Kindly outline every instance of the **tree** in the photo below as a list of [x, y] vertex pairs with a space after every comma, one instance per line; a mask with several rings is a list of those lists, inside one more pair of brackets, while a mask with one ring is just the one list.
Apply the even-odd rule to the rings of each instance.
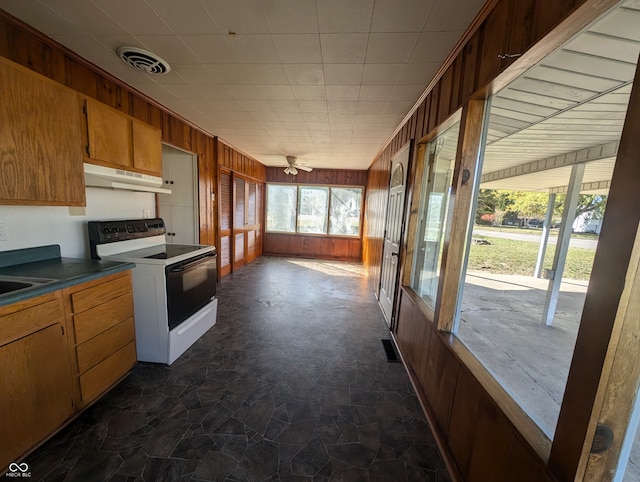
[[[513, 203], [510, 192], [490, 189], [480, 189], [478, 196], [478, 201], [476, 213], [476, 222], [480, 221], [484, 215], [494, 215], [498, 209], [503, 213], [500, 219], [500, 225], [505, 213], [513, 210], [510, 207]], [[497, 223], [494, 216], [493, 223]]]
[[[575, 213], [576, 217], [583, 215], [587, 219], [601, 219], [605, 211], [607, 200], [607, 196], [592, 194], [579, 194], [578, 201]], [[560, 215], [563, 211], [566, 197], [565, 193], [557, 196], [555, 209]]]
[[529, 218], [542, 218], [546, 215], [549, 193], [541, 192], [511, 192], [513, 203], [510, 210], [518, 212], [520, 217]]

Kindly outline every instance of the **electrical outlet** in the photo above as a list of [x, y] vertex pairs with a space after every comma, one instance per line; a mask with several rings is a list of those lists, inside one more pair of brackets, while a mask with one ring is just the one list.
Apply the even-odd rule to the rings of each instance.
[[149, 219], [151, 217], [150, 214], [150, 210], [148, 209], [143, 209], [143, 219]]
[[6, 226], [5, 222], [0, 222], [0, 241], [7, 241], [7, 235]]

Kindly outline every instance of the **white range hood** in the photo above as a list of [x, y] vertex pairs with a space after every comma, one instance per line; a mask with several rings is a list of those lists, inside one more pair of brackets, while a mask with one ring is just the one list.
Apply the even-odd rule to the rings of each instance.
[[165, 194], [171, 194], [171, 190], [162, 187], [162, 178], [160, 177], [114, 168], [84, 163], [85, 187], [97, 187], [126, 190], [150, 192]]

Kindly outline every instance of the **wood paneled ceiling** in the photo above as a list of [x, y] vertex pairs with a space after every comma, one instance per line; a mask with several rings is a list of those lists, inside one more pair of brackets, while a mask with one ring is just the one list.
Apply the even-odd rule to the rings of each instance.
[[[0, 7], [205, 130], [268, 165], [284, 165], [286, 154], [295, 156], [316, 168], [366, 169], [421, 94], [483, 4], [485, 0], [1, 0]], [[171, 72], [162, 76], [147, 75], [124, 64], [115, 53], [123, 45], [148, 49], [171, 64]]]
[[497, 94], [492, 102], [482, 180], [482, 188], [552, 191], [561, 192], [568, 182], [572, 163], [587, 161], [582, 192], [607, 194], [626, 111], [640, 48], [640, 0], [625, 1], [618, 9], [600, 19]]

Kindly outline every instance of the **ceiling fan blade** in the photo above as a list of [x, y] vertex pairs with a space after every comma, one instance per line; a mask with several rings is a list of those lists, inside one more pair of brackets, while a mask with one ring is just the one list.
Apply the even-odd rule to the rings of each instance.
[[296, 168], [307, 172], [311, 172], [313, 169], [313, 168], [301, 165], [296, 165]]

